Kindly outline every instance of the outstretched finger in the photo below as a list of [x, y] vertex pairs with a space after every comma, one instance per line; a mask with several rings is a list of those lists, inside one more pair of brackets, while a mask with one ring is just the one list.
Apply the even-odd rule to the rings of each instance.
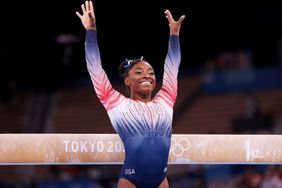
[[181, 24], [185, 17], [185, 15], [182, 15], [177, 22], [180, 24]]
[[93, 2], [91, 0], [89, 1], [90, 11], [94, 13], [94, 9]]
[[89, 11], [90, 10], [89, 5], [89, 1], [87, 0], [85, 2], [86, 7], [86, 11]]
[[166, 16], [169, 21], [174, 21], [174, 20], [169, 10], [166, 10], [165, 12]]
[[83, 16], [77, 11], [76, 10], [76, 15], [80, 18]]
[[82, 4], [81, 6], [83, 14], [86, 12], [85, 4]]

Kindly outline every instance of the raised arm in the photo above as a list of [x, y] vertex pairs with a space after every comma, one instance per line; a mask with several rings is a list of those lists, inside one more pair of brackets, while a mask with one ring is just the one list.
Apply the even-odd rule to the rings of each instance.
[[169, 39], [167, 57], [166, 55], [165, 61], [163, 79], [163, 83], [160, 91], [158, 92], [157, 97], [159, 97], [163, 99], [171, 108], [174, 104], [177, 96], [177, 83], [178, 69], [180, 64], [181, 58], [180, 47], [179, 38], [179, 34], [181, 26], [182, 21], [183, 21], [185, 17], [183, 14], [176, 22], [173, 18], [169, 10], [166, 10], [165, 13], [169, 23], [170, 33]]
[[87, 66], [88, 71], [90, 75], [95, 91], [99, 99], [104, 106], [107, 111], [118, 105], [121, 101], [123, 97], [121, 94], [113, 89], [103, 68], [102, 69], [100, 54], [97, 39], [96, 23], [96, 19], [94, 11], [94, 7], [92, 1], [85, 1], [85, 3], [81, 5], [82, 10], [82, 14], [75, 12], [80, 19], [86, 31], [85, 51], [85, 55]]

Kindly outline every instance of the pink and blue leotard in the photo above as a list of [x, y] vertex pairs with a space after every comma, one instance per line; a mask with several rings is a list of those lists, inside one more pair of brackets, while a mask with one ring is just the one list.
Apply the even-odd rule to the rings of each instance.
[[166, 175], [168, 158], [170, 148], [170, 144], [172, 132], [172, 126], [173, 108], [177, 94], [177, 78], [180, 61], [180, 52], [179, 37], [175, 35], [170, 35], [167, 55], [165, 60], [162, 87], [150, 102], [146, 103], [128, 98], [117, 91], [113, 88], [102, 66], [100, 56], [97, 40], [97, 32], [94, 30], [88, 30], [86, 36], [85, 50], [87, 66], [96, 94], [103, 105], [107, 112], [113, 127], [123, 142], [125, 150], [125, 158], [123, 167], [120, 173], [120, 178], [125, 178], [131, 182], [139, 188], [157, 188], [164, 179]]

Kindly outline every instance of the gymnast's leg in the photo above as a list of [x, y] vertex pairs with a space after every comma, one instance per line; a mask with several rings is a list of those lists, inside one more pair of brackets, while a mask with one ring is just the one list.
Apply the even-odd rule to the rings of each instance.
[[117, 188], [136, 188], [136, 186], [128, 180], [124, 178], [120, 178], [118, 182]]
[[159, 188], [169, 188], [169, 186], [167, 178], [165, 178], [162, 183], [157, 187]]

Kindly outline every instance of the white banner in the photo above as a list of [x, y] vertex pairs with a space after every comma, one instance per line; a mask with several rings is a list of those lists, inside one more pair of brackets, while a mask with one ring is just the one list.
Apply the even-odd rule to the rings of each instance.
[[[4, 165], [23, 164], [122, 164], [124, 159], [124, 147], [118, 135], [114, 134], [0, 134], [0, 164]], [[278, 164], [282, 163], [282, 135], [181, 135], [173, 134], [171, 142], [171, 146], [169, 158], [169, 164], [254, 164]]]

